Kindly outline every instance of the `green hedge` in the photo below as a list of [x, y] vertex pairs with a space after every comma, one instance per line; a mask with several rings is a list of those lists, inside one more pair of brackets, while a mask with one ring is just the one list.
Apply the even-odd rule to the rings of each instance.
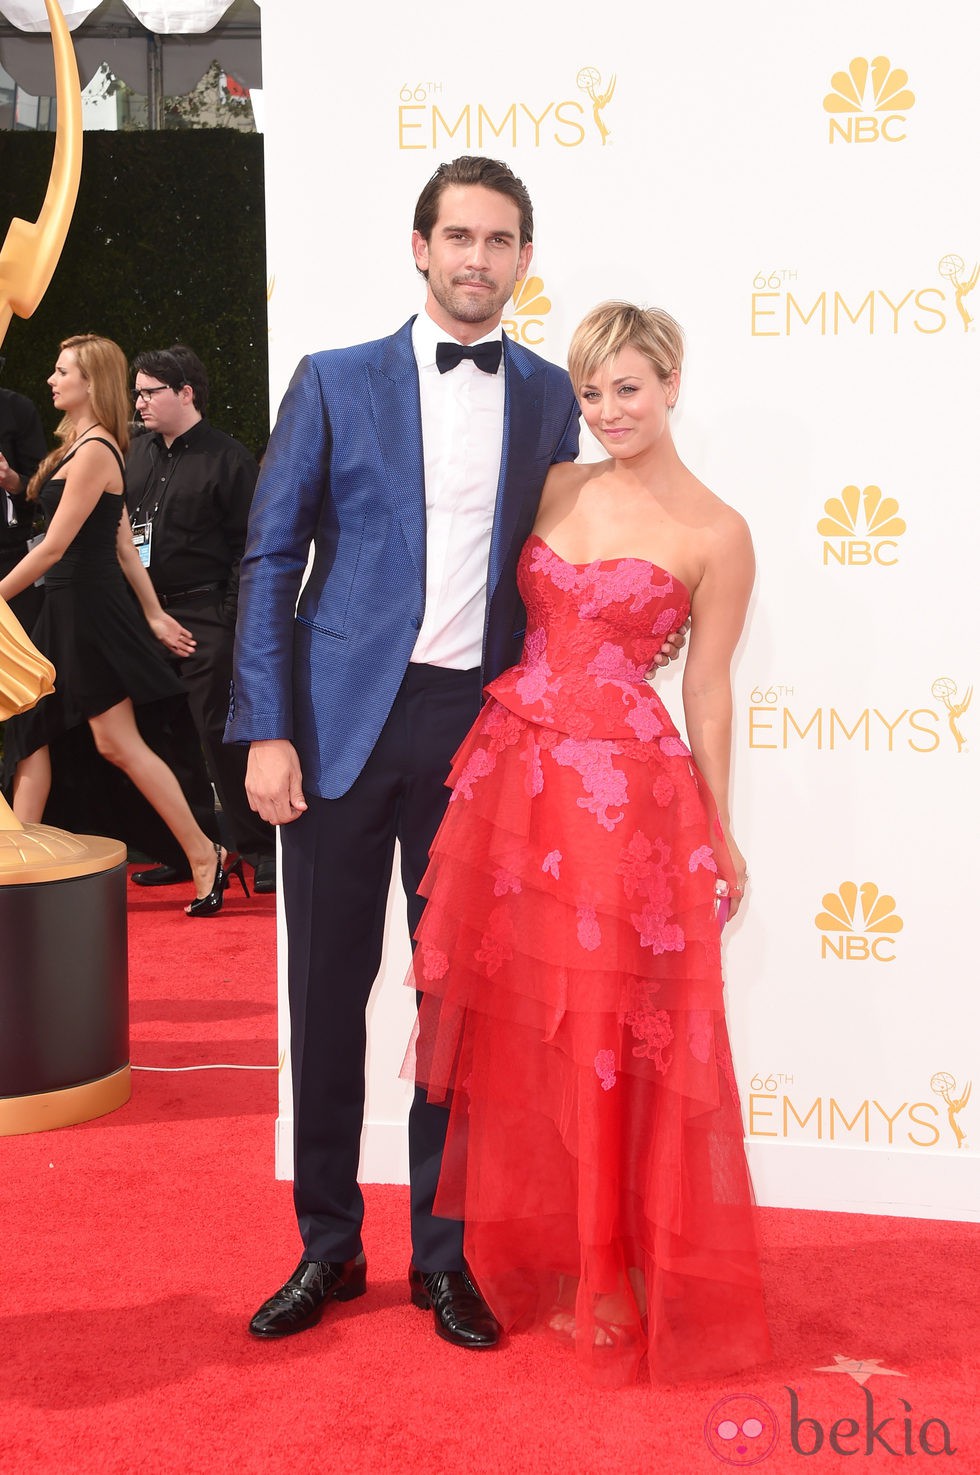
[[[155, 132], [86, 132], [79, 199], [61, 260], [45, 297], [30, 320], [13, 319], [1, 349], [7, 360], [0, 383], [34, 399], [50, 432], [56, 423], [46, 383], [61, 339], [80, 332], [97, 332], [116, 340], [130, 359], [140, 350], [184, 342], [204, 361], [211, 383], [210, 420], [257, 452], [269, 436], [263, 145], [261, 136], [224, 129]], [[0, 239], [13, 216], [36, 220], [44, 196], [54, 147], [53, 135], [0, 131]]]

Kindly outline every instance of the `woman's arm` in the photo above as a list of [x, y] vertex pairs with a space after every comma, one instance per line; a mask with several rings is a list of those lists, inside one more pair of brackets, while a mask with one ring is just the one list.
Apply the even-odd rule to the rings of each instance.
[[738, 514], [726, 508], [710, 537], [703, 574], [692, 597], [692, 627], [689, 653], [683, 681], [683, 697], [688, 738], [695, 762], [714, 799], [735, 869], [737, 894], [732, 897], [732, 914], [737, 908], [745, 877], [745, 862], [732, 837], [729, 796], [732, 725], [731, 662], [742, 630], [754, 579], [755, 562], [748, 526]]
[[155, 635], [177, 657], [185, 657], [191, 654], [197, 644], [193, 635], [163, 610], [147, 571], [142, 564], [133, 542], [132, 528], [127, 510], [124, 505], [117, 535], [117, 556], [124, 575], [136, 595], [148, 624]]

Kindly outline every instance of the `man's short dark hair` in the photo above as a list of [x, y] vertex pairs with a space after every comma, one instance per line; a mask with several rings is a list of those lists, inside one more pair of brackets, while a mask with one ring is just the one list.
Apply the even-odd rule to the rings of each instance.
[[422, 191], [415, 209], [414, 228], [429, 242], [438, 217], [442, 193], [447, 187], [476, 185], [497, 192], [512, 200], [518, 208], [520, 216], [520, 246], [528, 244], [533, 239], [533, 209], [527, 188], [504, 162], [480, 156], [463, 156], [439, 166]]
[[132, 375], [141, 373], [158, 380], [176, 391], [187, 384], [192, 389], [194, 406], [202, 416], [206, 414], [209, 394], [209, 385], [206, 370], [197, 355], [186, 345], [176, 344], [165, 350], [147, 350], [137, 355], [132, 364]]

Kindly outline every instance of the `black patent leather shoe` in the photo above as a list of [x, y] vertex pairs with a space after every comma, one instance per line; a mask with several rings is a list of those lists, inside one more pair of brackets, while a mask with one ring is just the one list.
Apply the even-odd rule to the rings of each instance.
[[248, 1326], [253, 1336], [267, 1339], [284, 1337], [307, 1329], [319, 1323], [327, 1302], [352, 1300], [364, 1294], [366, 1289], [366, 1261], [362, 1251], [354, 1260], [347, 1262], [301, 1262], [287, 1282], [258, 1309]]
[[260, 857], [255, 863], [253, 889], [258, 894], [273, 894], [276, 890], [277, 880], [275, 855]]
[[175, 884], [185, 882], [191, 879], [191, 873], [188, 867], [175, 867], [167, 865], [158, 865], [145, 870], [133, 872], [131, 876], [132, 882], [142, 887], [154, 887]]
[[499, 1340], [500, 1326], [466, 1271], [442, 1271], [423, 1274], [412, 1264], [409, 1270], [409, 1283], [412, 1303], [419, 1308], [433, 1310], [436, 1334], [454, 1345], [475, 1350], [484, 1350], [496, 1346]]

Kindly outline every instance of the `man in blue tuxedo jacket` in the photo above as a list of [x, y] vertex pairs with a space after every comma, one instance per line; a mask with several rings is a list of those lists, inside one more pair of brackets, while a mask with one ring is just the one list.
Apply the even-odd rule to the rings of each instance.
[[[251, 743], [247, 787], [253, 809], [282, 830], [295, 1120], [295, 1206], [305, 1251], [295, 1274], [258, 1310], [249, 1328], [257, 1337], [281, 1337], [314, 1325], [328, 1301], [354, 1298], [366, 1289], [360, 1234], [363, 1204], [356, 1180], [364, 1098], [365, 1007], [379, 962], [394, 843], [399, 840], [411, 930], [422, 915], [417, 889], [449, 794], [444, 785], [452, 755], [478, 713], [483, 685], [520, 657], [524, 620], [515, 571], [549, 465], [576, 457], [578, 408], [566, 373], [501, 335], [501, 313], [531, 261], [532, 209], [525, 187], [503, 163], [468, 156], [438, 168], [417, 203], [412, 250], [428, 285], [424, 311], [389, 338], [304, 358], [285, 396], [254, 498], [241, 574], [235, 676], [226, 740]], [[433, 1311], [437, 1334], [458, 1345], [481, 1349], [495, 1344], [499, 1328], [465, 1270], [461, 1224], [432, 1215], [448, 1113], [417, 1090], [409, 1125], [413, 1259], [409, 1274], [412, 1301]], [[315, 562], [301, 593], [311, 543]]]

